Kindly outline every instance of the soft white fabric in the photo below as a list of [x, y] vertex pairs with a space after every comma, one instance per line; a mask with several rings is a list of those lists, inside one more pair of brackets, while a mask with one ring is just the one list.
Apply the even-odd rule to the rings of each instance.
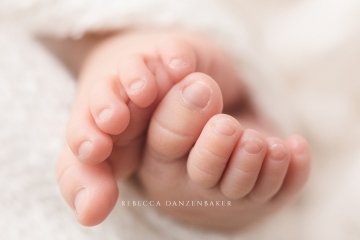
[[[243, 239], [360, 239], [360, 145], [360, 67], [360, 2], [356, 0], [298, 0], [280, 1], [240, 0], [236, 1], [196, 0], [179, 1], [165, 0], [140, 0], [124, 1], [102, 0], [85, 1], [59, 0], [0, 0], [0, 239]], [[141, 28], [160, 28], [173, 26], [182, 27], [199, 31], [215, 39], [239, 60], [239, 73], [251, 87], [258, 103], [264, 111], [281, 124], [287, 133], [300, 132], [311, 141], [314, 153], [314, 167], [312, 177], [304, 193], [297, 203], [254, 229], [230, 237], [208, 232], [187, 228], [166, 218], [151, 208], [126, 208], [118, 204], [108, 219], [102, 225], [92, 228], [86, 228], [79, 226], [58, 193], [53, 169], [54, 162], [62, 147], [63, 135], [68, 112], [74, 93], [74, 80], [56, 59], [47, 52], [21, 28], [33, 33], [78, 38], [86, 31], [100, 31], [132, 27]], [[121, 199], [141, 199], [140, 193], [132, 185], [122, 186]]]

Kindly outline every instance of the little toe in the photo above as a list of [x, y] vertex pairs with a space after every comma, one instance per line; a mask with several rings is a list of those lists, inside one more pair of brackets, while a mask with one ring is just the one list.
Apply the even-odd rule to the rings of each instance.
[[287, 173], [282, 186], [274, 200], [282, 200], [286, 201], [297, 196], [305, 185], [310, 175], [311, 165], [311, 150], [309, 145], [305, 139], [298, 135], [294, 135], [285, 140], [286, 145], [290, 151], [290, 161]]
[[67, 127], [66, 136], [66, 140], [70, 148], [73, 153], [78, 159], [84, 163], [92, 164], [96, 164], [103, 161], [110, 155], [112, 148], [113, 143], [111, 137], [107, 134], [103, 132], [98, 128], [91, 115], [90, 111], [86, 109], [83, 109], [78, 111], [74, 112], [70, 119]]
[[103, 132], [114, 135], [118, 134], [124, 131], [128, 125], [130, 120], [130, 113], [125, 101], [126, 101], [125, 97], [121, 96], [120, 92], [122, 87], [117, 77], [110, 77], [102, 81], [98, 81], [92, 88], [88, 96], [89, 100], [90, 110], [95, 121], [97, 125]]
[[154, 76], [151, 72], [146, 64], [146, 60], [144, 56], [134, 55], [127, 58], [120, 62], [118, 69], [118, 73], [120, 81], [126, 92], [129, 98], [139, 107], [144, 108], [148, 106], [153, 103], [157, 96], [158, 90], [157, 83]]
[[113, 177], [110, 169], [106, 162], [101, 163], [97, 165], [89, 165], [79, 162], [69, 149], [66, 149], [57, 162], [56, 170], [59, 187], [62, 194], [65, 200], [74, 211], [78, 220], [82, 225], [89, 226], [93, 226], [98, 224], [106, 218], [114, 206], [118, 196], [118, 190], [115, 178]]
[[265, 156], [267, 151], [267, 145], [265, 139], [262, 135], [255, 131], [250, 129], [246, 129], [242, 135], [239, 141], [236, 146], [227, 166], [220, 184], [220, 188], [223, 194], [227, 197], [233, 199], [238, 199], [243, 197], [249, 193], [253, 188], [255, 184], [257, 179]]
[[200, 136], [196, 142], [189, 155], [187, 164], [187, 168], [190, 179], [201, 187], [208, 188], [214, 187], [218, 182], [221, 177], [235, 146], [241, 135], [243, 130], [238, 121], [230, 116], [222, 114], [218, 114], [211, 118], [205, 126]]
[[183, 40], [176, 38], [171, 38], [167, 37], [161, 42], [158, 47], [158, 52], [162, 60], [164, 66], [171, 78], [175, 83], [182, 79], [189, 74], [195, 71], [196, 67], [196, 53], [193, 47], [187, 42]]
[[187, 155], [199, 136], [204, 126], [212, 116], [221, 112], [222, 108], [222, 99], [220, 90], [217, 84], [213, 79], [206, 75], [201, 73], [194, 73], [189, 75], [171, 89], [158, 106], [152, 117], [148, 131], [148, 136], [146, 150], [153, 158], [166, 161], [170, 161], [183, 158]]
[[256, 183], [253, 189], [248, 195], [249, 199], [256, 201], [262, 202], [267, 201], [273, 197], [278, 192], [282, 185], [288, 169], [290, 157], [290, 153], [284, 141], [277, 138], [270, 137], [266, 139], [268, 147], [268, 150], [266, 155], [262, 166]]

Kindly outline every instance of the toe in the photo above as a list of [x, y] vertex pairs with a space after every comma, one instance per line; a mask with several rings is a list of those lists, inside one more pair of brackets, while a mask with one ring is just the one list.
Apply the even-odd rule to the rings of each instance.
[[285, 143], [281, 139], [270, 137], [266, 139], [268, 147], [267, 153], [260, 171], [258, 178], [254, 187], [248, 196], [251, 200], [263, 202], [268, 200], [274, 196], [278, 192], [282, 185], [288, 168], [290, 157], [290, 153]]
[[110, 136], [99, 129], [93, 119], [91, 114], [89, 110], [81, 104], [76, 104], [79, 106], [75, 106], [75, 110], [72, 115], [70, 119], [67, 127], [66, 138], [68, 145], [74, 154], [78, 159], [84, 163], [95, 164], [103, 161], [110, 155], [112, 148], [112, 140]]
[[222, 99], [220, 89], [214, 80], [205, 74], [199, 73], [192, 73], [172, 88], [159, 105], [153, 114], [148, 131], [147, 148], [147, 152], [153, 156], [153, 158], [166, 161], [170, 161], [187, 156], [191, 148], [195, 143], [207, 121], [214, 115], [220, 113], [222, 109]]
[[177, 38], [169, 38], [171, 37], [163, 39], [157, 48], [160, 56], [162, 60], [164, 66], [173, 81], [177, 82], [182, 79], [189, 74], [195, 71], [196, 67], [196, 54], [194, 49], [188, 42], [181, 40]]
[[242, 128], [236, 119], [224, 114], [219, 114], [211, 118], [204, 128], [200, 136], [191, 151], [188, 158], [187, 167], [189, 176], [192, 181], [205, 188], [210, 188], [216, 185], [221, 177], [235, 146], [239, 139], [242, 133]]
[[262, 135], [255, 131], [247, 128], [244, 132], [236, 146], [223, 177], [221, 181], [220, 187], [223, 194], [227, 197], [233, 199], [238, 199], [248, 194], [253, 188], [255, 184], [257, 179], [265, 156], [267, 151], [267, 147], [265, 139]]
[[119, 78], [121, 83], [130, 99], [138, 106], [142, 108], [146, 107], [153, 103], [156, 98], [158, 92], [157, 83], [154, 76], [151, 72], [146, 64], [146, 60], [145, 56], [135, 55], [123, 59], [119, 64], [118, 71]]
[[97, 82], [97, 84], [92, 87], [88, 96], [89, 100], [90, 110], [95, 121], [97, 125], [103, 132], [114, 135], [118, 134], [124, 131], [127, 126], [128, 126], [130, 118], [130, 113], [125, 101], [126, 101], [121, 95], [122, 88], [119, 81], [117, 77], [110, 77], [108, 78]]
[[106, 218], [114, 206], [116, 202], [118, 194], [118, 188], [114, 177], [113, 177], [110, 169], [106, 162], [101, 163], [97, 165], [86, 165], [79, 162], [69, 149], [66, 149], [57, 162], [56, 170], [59, 186], [62, 194], [65, 200], [74, 211], [78, 220], [82, 225], [89, 226], [93, 226], [98, 224]]
[[311, 151], [310, 147], [305, 139], [297, 135], [295, 135], [288, 138], [285, 143], [290, 151], [290, 161], [288, 169], [282, 186], [280, 190], [275, 199], [279, 200], [279, 199], [287, 201], [290, 198], [296, 197], [301, 190], [305, 185], [309, 177], [311, 168]]

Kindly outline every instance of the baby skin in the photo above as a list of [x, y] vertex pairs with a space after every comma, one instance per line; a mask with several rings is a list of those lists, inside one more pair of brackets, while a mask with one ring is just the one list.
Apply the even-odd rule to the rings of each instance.
[[[236, 230], [250, 225], [271, 214], [294, 200], [304, 185], [309, 175], [311, 158], [308, 144], [302, 137], [295, 135], [282, 140], [276, 130], [260, 118], [251, 104], [249, 95], [234, 68], [232, 59], [207, 39], [195, 34], [175, 31], [129, 31], [112, 36], [102, 41], [88, 56], [80, 72], [78, 93], [67, 129], [67, 146], [57, 162], [57, 178], [63, 197], [74, 210], [79, 222], [87, 226], [95, 225], [103, 221], [111, 211], [117, 201], [118, 193], [117, 181], [133, 176], [148, 199], [161, 202], [161, 209], [177, 220], [197, 226], [223, 230]], [[166, 206], [165, 201], [226, 201], [227, 207], [212, 206], [208, 207]]]

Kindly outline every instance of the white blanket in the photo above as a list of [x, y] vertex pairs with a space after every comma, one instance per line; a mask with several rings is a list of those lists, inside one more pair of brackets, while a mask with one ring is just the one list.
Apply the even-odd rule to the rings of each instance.
[[[360, 63], [360, 2], [356, 0], [307, 0], [275, 1], [243, 0], [239, 1], [193, 0], [182, 1], [164, 0], [150, 0], [115, 1], [109, 0], [78, 1], [66, 0], [0, 0], [0, 239], [230, 239], [360, 239]], [[79, 37], [87, 31], [99, 31], [126, 28], [159, 28], [168, 26], [181, 27], [199, 31], [215, 39], [239, 59], [239, 72], [252, 88], [259, 104], [268, 114], [281, 124], [288, 133], [298, 132], [305, 135], [312, 143], [314, 154], [314, 167], [311, 179], [304, 193], [296, 204], [253, 229], [229, 236], [187, 228], [160, 215], [151, 208], [125, 208], [118, 204], [114, 211], [104, 223], [94, 228], [85, 228], [76, 223], [71, 211], [62, 200], [57, 188], [54, 173], [54, 163], [62, 147], [64, 130], [70, 105], [74, 95], [75, 82], [61, 63], [30, 36], [38, 33], [59, 37]], [[128, 184], [121, 192], [121, 199], [141, 199], [135, 188]]]

